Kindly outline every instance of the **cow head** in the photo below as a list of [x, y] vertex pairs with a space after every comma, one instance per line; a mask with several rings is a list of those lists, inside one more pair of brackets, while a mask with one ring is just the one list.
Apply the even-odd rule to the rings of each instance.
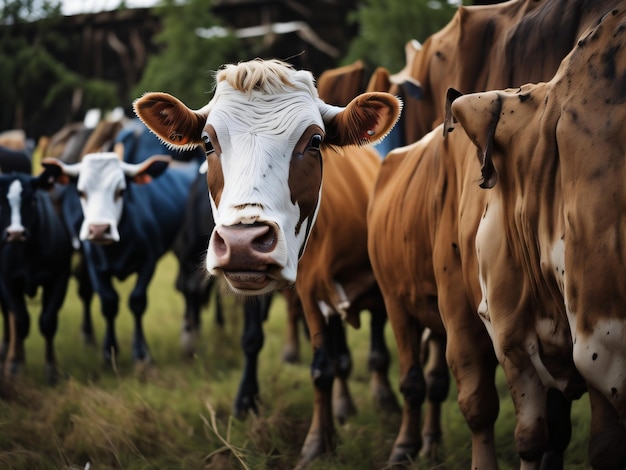
[[225, 277], [233, 291], [246, 295], [259, 295], [295, 283], [298, 259], [302, 256], [319, 207], [322, 178], [322, 151], [324, 145], [359, 145], [379, 141], [389, 132], [399, 117], [402, 102], [388, 93], [369, 93], [358, 96], [344, 108], [328, 105], [319, 98], [312, 75], [306, 71], [298, 71], [281, 61], [254, 60], [236, 65], [226, 65], [216, 74], [217, 84], [214, 97], [204, 108], [194, 111], [172, 96], [162, 93], [148, 93], [134, 103], [135, 112], [154, 133], [173, 147], [188, 148], [204, 144], [207, 155], [207, 180], [216, 226], [210, 238], [205, 264], [210, 274]]
[[27, 174], [15, 173], [0, 175], [0, 216], [2, 227], [2, 242], [20, 242], [28, 240], [34, 230], [34, 225], [37, 221], [40, 202], [37, 195], [37, 189], [49, 190], [54, 185], [55, 177], [55, 170], [47, 170], [38, 176], [34, 177]]
[[116, 153], [110, 152], [87, 154], [80, 163], [66, 164], [56, 159], [48, 158], [43, 160], [44, 168], [51, 170], [56, 168], [59, 175], [59, 182], [66, 183], [72, 178], [77, 178], [76, 182], [84, 217], [79, 234], [81, 240], [99, 244], [108, 244], [120, 241], [118, 227], [123, 211], [123, 195], [131, 181], [138, 184], [144, 184], [163, 173], [169, 164], [170, 158], [164, 156], [152, 157], [141, 163], [133, 164], [122, 161]]

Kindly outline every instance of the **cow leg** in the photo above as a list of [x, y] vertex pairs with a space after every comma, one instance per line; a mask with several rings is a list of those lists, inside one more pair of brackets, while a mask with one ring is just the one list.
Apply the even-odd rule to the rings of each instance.
[[330, 354], [330, 334], [322, 314], [313, 303], [306, 305], [303, 298], [303, 305], [313, 349], [313, 357], [311, 367], [311, 374], [314, 392], [314, 406], [311, 424], [301, 451], [300, 458], [297, 468], [305, 468], [312, 460], [326, 453], [334, 451], [336, 444], [336, 431], [334, 426], [332, 410], [332, 391], [334, 376], [334, 371]]
[[387, 315], [385, 309], [371, 309], [370, 336], [370, 348], [368, 362], [368, 368], [371, 375], [370, 384], [370, 388], [375, 404], [378, 409], [387, 413], [399, 413], [401, 409], [389, 381], [389, 369], [391, 361], [385, 338], [385, 328], [387, 320]]
[[95, 336], [93, 326], [91, 307], [94, 291], [93, 286], [89, 277], [89, 274], [84, 256], [81, 252], [78, 264], [76, 267], [74, 274], [77, 280], [78, 286], [78, 295], [81, 301], [83, 311], [82, 320], [81, 331], [84, 343], [90, 345], [96, 345]]
[[[185, 303], [185, 309], [180, 340], [181, 348], [183, 356], [189, 358], [193, 357], [196, 351], [196, 346], [198, 342], [201, 328], [201, 314], [203, 305], [207, 303], [210, 293], [211, 287], [215, 283], [211, 281], [203, 282], [199, 281], [197, 282], [191, 282], [178, 286], [184, 297]], [[217, 301], [216, 304], [216, 310], [221, 310], [221, 304], [218, 309]]]
[[70, 274], [69, 267], [65, 273], [60, 272], [50, 284], [44, 286], [42, 297], [42, 309], [39, 321], [39, 325], [40, 331], [45, 340], [45, 357], [46, 379], [50, 385], [55, 385], [58, 379], [58, 374], [56, 358], [54, 347], [54, 338], [56, 334], [58, 326], [58, 315], [64, 301], [67, 289]]
[[393, 445], [389, 460], [392, 464], [411, 460], [416, 457], [422, 446], [422, 440], [420, 432], [421, 422], [421, 408], [425, 398], [425, 391], [426, 387], [420, 360], [420, 340], [423, 331], [423, 327], [418, 320], [414, 317], [394, 298], [387, 297], [385, 301], [386, 309], [396, 340], [398, 352], [400, 375], [400, 390], [404, 398], [401, 427]]
[[244, 304], [244, 328], [241, 343], [245, 358], [244, 371], [235, 402], [233, 413], [236, 418], [243, 418], [251, 409], [255, 414], [258, 413], [257, 402], [259, 398], [258, 371], [257, 367], [258, 363], [258, 356], [263, 346], [264, 342], [263, 322], [267, 319], [269, 309], [271, 302], [271, 295], [266, 295], [258, 298], [247, 298]]
[[119, 345], [117, 339], [115, 327], [115, 322], [119, 309], [119, 297], [112, 284], [111, 278], [103, 275], [97, 284], [99, 287], [97, 292], [100, 298], [102, 313], [105, 319], [106, 326], [103, 344], [103, 357], [106, 363], [112, 364], [119, 352]]
[[571, 439], [571, 400], [567, 399], [563, 393], [556, 389], [549, 389], [547, 393], [547, 412], [549, 440], [546, 451], [542, 457], [540, 468], [542, 470], [558, 470], [563, 469], [564, 461], [564, 453]]
[[422, 357], [426, 382], [427, 402], [422, 429], [423, 446], [420, 453], [433, 461], [437, 459], [437, 449], [442, 437], [441, 420], [441, 406], [448, 396], [450, 381], [450, 376], [446, 356], [446, 339], [445, 335], [436, 334], [428, 330], [422, 345]]
[[13, 377], [17, 376], [21, 367], [25, 362], [25, 353], [24, 342], [30, 331], [30, 317], [25, 304], [23, 295], [13, 296], [11, 304], [14, 306], [9, 312], [9, 323], [10, 337], [9, 350], [7, 356], [7, 360], [8, 368], [6, 372]]
[[588, 448], [590, 461], [592, 468], [606, 470], [623, 470], [626, 466], [626, 431], [624, 422], [610, 402], [599, 390], [588, 384], [588, 390], [591, 409], [591, 417], [590, 436]]
[[147, 288], [154, 274], [155, 264], [148, 261], [138, 273], [136, 284], [130, 294], [129, 299], [129, 307], [133, 315], [134, 321], [134, 329], [132, 345], [132, 355], [134, 363], [141, 362], [147, 364], [151, 362], [151, 357], [144, 333], [142, 323], [143, 315], [147, 307]]
[[300, 350], [298, 326], [304, 315], [299, 297], [295, 289], [285, 289], [282, 291], [287, 303], [287, 328], [286, 343], [283, 349], [282, 358], [283, 362], [288, 363], [298, 363], [300, 360]]
[[[2, 316], [3, 322], [3, 332], [2, 341], [0, 345], [0, 374], [4, 374], [4, 366], [9, 350], [11, 336], [10, 335], [10, 314], [9, 307], [6, 301], [6, 297], [3, 291], [0, 295], [0, 308]], [[0, 285], [0, 289], [4, 289], [4, 286]]]
[[348, 379], [352, 370], [352, 362], [350, 352], [347, 343], [345, 328], [342, 320], [339, 315], [331, 315], [328, 320], [328, 349], [333, 367], [334, 373], [333, 395], [332, 400], [334, 417], [342, 424], [351, 416], [356, 415], [356, 409], [348, 387]]

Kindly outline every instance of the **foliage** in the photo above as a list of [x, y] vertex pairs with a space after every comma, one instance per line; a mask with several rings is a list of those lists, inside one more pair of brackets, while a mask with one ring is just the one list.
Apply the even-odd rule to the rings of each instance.
[[240, 59], [239, 55], [240, 45], [238, 39], [231, 35], [203, 38], [195, 33], [199, 28], [206, 29], [219, 26], [216, 18], [211, 11], [211, 2], [204, 0], [188, 0], [181, 4], [175, 0], [166, 0], [154, 10], [162, 18], [163, 26], [162, 32], [157, 36], [156, 41], [163, 49], [161, 53], [151, 56], [141, 80], [133, 89], [134, 99], [149, 91], [163, 91], [174, 95], [193, 108], [198, 108], [206, 104], [209, 100], [207, 96], [213, 84], [210, 72], [227, 62], [235, 62]]
[[410, 39], [416, 39], [422, 42], [447, 24], [456, 11], [457, 6], [443, 0], [413, 0], [409, 2], [402, 0], [363, 0], [361, 7], [350, 16], [349, 20], [360, 25], [359, 35], [352, 41], [347, 55], [343, 62], [347, 64], [360, 59], [372, 66], [383, 66], [393, 72], [400, 70], [405, 64], [404, 47]]
[[116, 87], [114, 83], [93, 79], [88, 79], [71, 70], [57, 58], [64, 52], [78, 46], [69, 42], [59, 26], [61, 17], [59, 1], [43, 0], [12, 0], [5, 2], [0, 12], [0, 55], [0, 98], [4, 104], [0, 111], [0, 128], [41, 128], [51, 116], [57, 116], [68, 108], [62, 104], [71, 102], [73, 95], [77, 93], [83, 97], [81, 114], [90, 107], [105, 107], [112, 108], [116, 103]]

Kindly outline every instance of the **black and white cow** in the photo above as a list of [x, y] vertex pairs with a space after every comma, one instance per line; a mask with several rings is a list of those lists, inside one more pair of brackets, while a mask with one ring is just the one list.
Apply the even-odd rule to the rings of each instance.
[[39, 320], [39, 328], [45, 340], [45, 362], [47, 379], [51, 384], [57, 380], [57, 368], [53, 342], [58, 322], [58, 313], [64, 302], [70, 275], [72, 248], [69, 234], [54, 208], [48, 191], [53, 186], [55, 179], [55, 169], [48, 169], [38, 176], [16, 173], [0, 175], [0, 222], [1, 226], [0, 253], [0, 297], [4, 322], [4, 334], [0, 352], [0, 360], [8, 366], [7, 372], [15, 375], [25, 359], [24, 341], [30, 330], [30, 318], [24, 296], [32, 297], [42, 288], [42, 305]]
[[[87, 154], [79, 163], [68, 165], [54, 159], [46, 159], [42, 162], [46, 168], [58, 167], [64, 175], [58, 181], [67, 183], [70, 178], [75, 180], [75, 187], [80, 200], [83, 218], [79, 231], [89, 272], [94, 288], [101, 300], [102, 312], [106, 321], [106, 330], [103, 348], [104, 358], [110, 361], [118, 351], [118, 343], [115, 330], [115, 320], [119, 307], [119, 296], [112, 283], [114, 277], [123, 280], [133, 274], [137, 274], [136, 282], [129, 297], [129, 307], [135, 319], [132, 353], [134, 361], [150, 362], [151, 357], [142, 328], [142, 318], [147, 306], [147, 288], [152, 278], [158, 261], [170, 248], [183, 222], [185, 204], [189, 194], [189, 189], [198, 171], [197, 164], [178, 165], [168, 169], [170, 157], [153, 157], [141, 163], [131, 164], [121, 161], [115, 152]], [[72, 203], [71, 198], [66, 198], [67, 203]]]

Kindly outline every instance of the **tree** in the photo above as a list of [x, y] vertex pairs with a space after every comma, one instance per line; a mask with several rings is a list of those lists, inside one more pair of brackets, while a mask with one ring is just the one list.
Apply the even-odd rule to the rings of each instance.
[[[162, 18], [163, 29], [156, 39], [157, 43], [163, 48], [161, 53], [151, 56], [141, 79], [132, 91], [136, 98], [149, 91], [162, 91], [174, 95], [193, 108], [203, 107], [209, 100], [213, 80], [211, 73], [224, 63], [241, 60], [242, 48], [238, 39], [221, 28], [211, 10], [211, 2], [206, 0], [188, 0], [182, 4], [174, 0], [165, 0], [154, 12]], [[203, 37], [199, 36], [200, 30], [204, 31]]]
[[364, 0], [362, 6], [351, 16], [350, 20], [360, 25], [360, 34], [352, 41], [347, 55], [343, 62], [347, 64], [359, 59], [363, 60], [372, 67], [383, 66], [393, 72], [400, 70], [405, 64], [404, 46], [410, 39], [416, 39], [422, 42], [431, 35], [439, 30], [448, 23], [456, 11], [459, 2], [447, 2], [443, 0], [412, 0], [408, 2], [404, 0]]
[[0, 129], [19, 128], [25, 130], [29, 136], [36, 138], [41, 134], [48, 134], [57, 130], [60, 115], [71, 114], [68, 105], [76, 95], [81, 97], [81, 107], [73, 111], [81, 115], [90, 107], [114, 107], [116, 99], [115, 85], [101, 80], [87, 79], [74, 72], [58, 59], [62, 52], [77, 46], [68, 41], [59, 25], [61, 17], [59, 0], [9, 0], [4, 2], [0, 12], [0, 97], [3, 105], [0, 109]]

